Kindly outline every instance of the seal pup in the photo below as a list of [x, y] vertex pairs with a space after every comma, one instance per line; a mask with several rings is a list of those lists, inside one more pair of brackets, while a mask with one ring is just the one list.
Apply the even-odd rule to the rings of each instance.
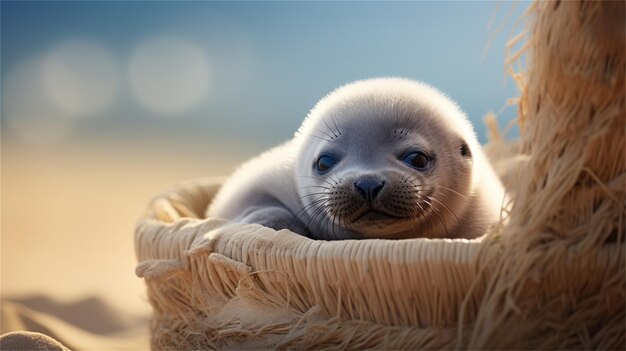
[[314, 239], [351, 239], [374, 238], [396, 239], [420, 237], [437, 238], [475, 238], [485, 233], [489, 225], [498, 220], [504, 196], [503, 187], [482, 151], [469, 120], [453, 101], [429, 85], [402, 78], [380, 78], [354, 82], [338, 88], [316, 104], [292, 139], [243, 164], [224, 184], [207, 210], [207, 216], [223, 218], [242, 223], [256, 223], [276, 229], [288, 229]]

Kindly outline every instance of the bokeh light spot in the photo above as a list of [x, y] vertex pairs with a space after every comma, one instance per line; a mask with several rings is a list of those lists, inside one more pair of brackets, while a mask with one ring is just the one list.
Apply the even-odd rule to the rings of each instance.
[[178, 117], [187, 112], [206, 100], [209, 86], [209, 65], [205, 54], [197, 45], [184, 39], [171, 36], [163, 36], [150, 39], [139, 45], [132, 54], [129, 69], [131, 88], [132, 93], [141, 104], [151, 111], [164, 116]]
[[15, 135], [26, 141], [38, 144], [49, 144], [57, 141], [65, 135], [71, 126], [71, 121], [55, 105], [51, 103], [44, 91], [42, 81], [42, 61], [33, 59], [28, 59], [21, 62], [10, 71], [2, 83], [2, 119], [11, 132]]
[[119, 71], [114, 59], [102, 46], [84, 39], [77, 39], [64, 42], [53, 48], [43, 59], [43, 80], [45, 91], [52, 101], [64, 112], [73, 117], [87, 117], [100, 113], [113, 104], [119, 93]]

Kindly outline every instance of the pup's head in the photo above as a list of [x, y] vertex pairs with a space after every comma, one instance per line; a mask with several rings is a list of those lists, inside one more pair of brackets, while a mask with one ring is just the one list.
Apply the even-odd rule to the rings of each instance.
[[378, 237], [383, 238], [414, 237], [445, 237], [448, 230], [456, 225], [459, 216], [464, 210], [472, 188], [472, 151], [479, 146], [471, 126], [466, 117], [452, 101], [430, 86], [405, 79], [384, 78], [359, 81], [339, 88], [321, 100], [311, 111], [296, 135], [300, 147], [296, 158], [295, 177], [302, 204], [301, 216], [308, 225], [310, 231], [320, 238]]

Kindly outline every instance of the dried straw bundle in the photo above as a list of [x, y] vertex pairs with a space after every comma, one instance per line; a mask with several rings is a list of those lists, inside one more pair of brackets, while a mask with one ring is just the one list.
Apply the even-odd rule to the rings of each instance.
[[261, 348], [368, 348], [372, 349], [529, 348], [623, 348], [625, 341], [625, 266], [624, 253], [625, 183], [624, 2], [536, 2], [532, 7], [526, 50], [530, 52], [528, 73], [517, 77], [522, 89], [519, 118], [522, 132], [520, 146], [524, 172], [511, 183], [515, 200], [507, 220], [481, 240], [372, 240], [327, 242], [310, 240], [285, 230], [279, 232], [256, 225], [242, 225], [201, 217], [219, 186], [219, 182], [203, 181], [186, 183], [155, 199], [136, 230], [137, 274], [145, 279], [154, 313], [151, 328], [154, 349]]
[[[521, 130], [520, 151], [527, 160], [512, 189], [515, 199], [508, 225], [501, 230], [502, 240], [494, 240], [495, 234], [486, 239], [478, 260], [482, 266], [494, 268], [473, 326], [465, 331], [469, 336], [468, 348], [501, 348], [520, 347], [528, 349], [576, 348], [611, 349], [625, 347], [625, 271], [624, 252], [626, 119], [625, 110], [625, 2], [596, 1], [582, 2], [535, 2], [530, 9], [531, 15], [527, 30], [530, 36], [526, 43], [529, 54], [528, 73], [517, 76], [521, 91], [519, 121]], [[589, 266], [580, 263], [592, 257], [602, 261], [601, 265]], [[568, 268], [579, 263], [582, 270]]]

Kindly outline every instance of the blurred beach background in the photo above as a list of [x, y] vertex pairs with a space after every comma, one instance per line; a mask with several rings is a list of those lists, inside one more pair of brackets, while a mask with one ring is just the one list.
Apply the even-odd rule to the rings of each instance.
[[150, 310], [141, 280], [134, 275], [133, 229], [151, 197], [180, 181], [202, 177], [228, 175], [242, 161], [291, 137], [307, 113], [319, 99], [338, 86], [359, 79], [384, 76], [402, 76], [430, 83], [457, 101], [471, 119], [481, 143], [488, 141], [483, 116], [494, 110], [502, 127], [516, 116], [516, 106], [505, 107], [518, 93], [505, 68], [506, 42], [522, 30], [520, 18], [529, 3], [469, 2], [178, 2], [108, 1], [86, 2], [1, 2], [1, 258], [2, 334], [16, 329], [42, 331], [62, 339], [70, 347], [86, 349], [147, 348], [147, 319]]

